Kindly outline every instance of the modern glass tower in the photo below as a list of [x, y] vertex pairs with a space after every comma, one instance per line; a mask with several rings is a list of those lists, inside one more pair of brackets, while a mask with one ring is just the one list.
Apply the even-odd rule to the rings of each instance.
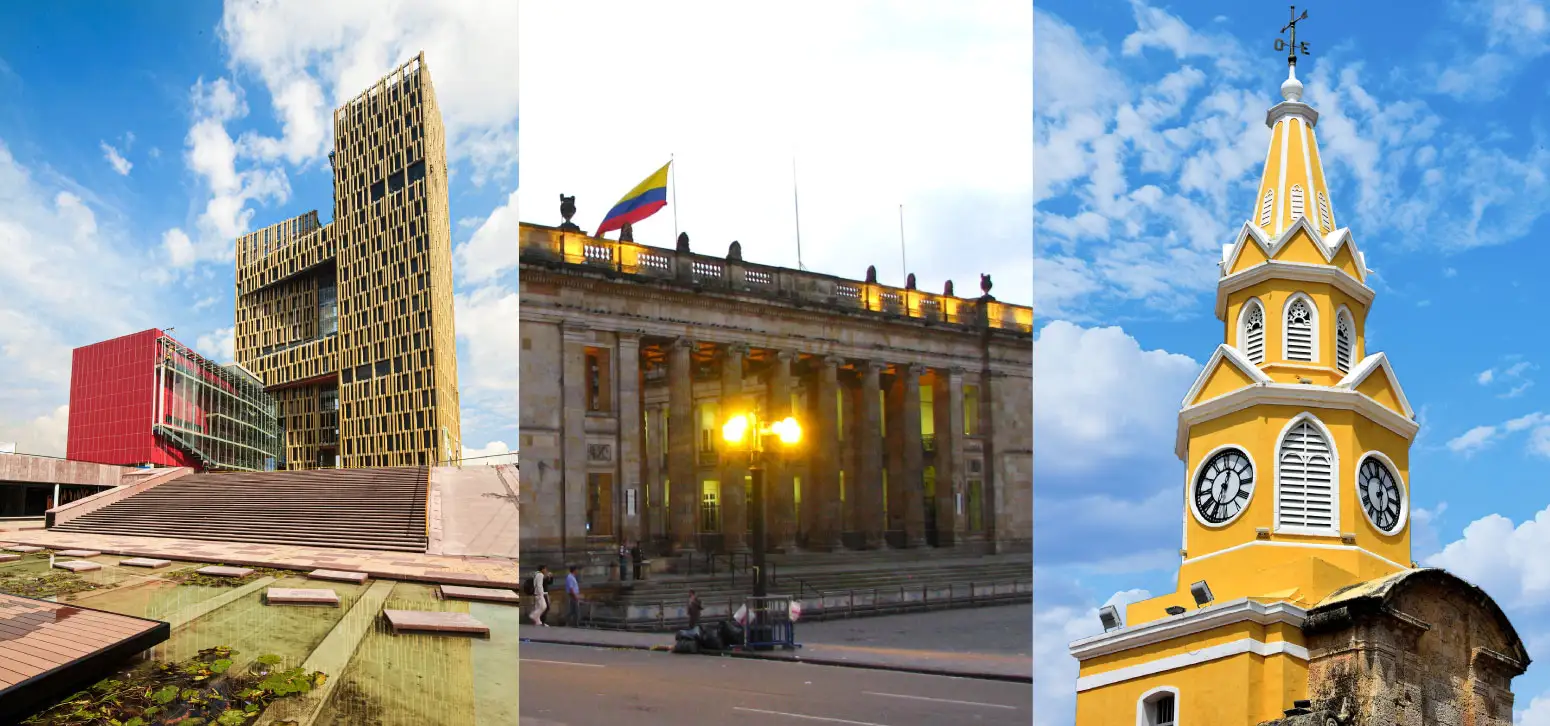
[[432, 465], [460, 457], [460, 420], [456, 363], [445, 135], [430, 76], [422, 53], [334, 112], [334, 149], [329, 155], [334, 177], [334, 219], [320, 225], [316, 210], [256, 231], [236, 239], [236, 360], [259, 376], [280, 405], [289, 468]]

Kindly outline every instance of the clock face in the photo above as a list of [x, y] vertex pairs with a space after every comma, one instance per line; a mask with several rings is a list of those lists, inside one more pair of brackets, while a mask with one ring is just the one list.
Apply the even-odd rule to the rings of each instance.
[[1403, 501], [1403, 495], [1397, 479], [1383, 463], [1376, 458], [1368, 457], [1359, 468], [1357, 485], [1361, 505], [1368, 517], [1378, 529], [1386, 533], [1393, 533], [1398, 527]]
[[1221, 524], [1234, 518], [1246, 508], [1252, 496], [1254, 480], [1254, 470], [1247, 456], [1239, 450], [1230, 448], [1215, 453], [1201, 469], [1194, 483], [1192, 495], [1193, 504], [1200, 518], [1209, 524]]

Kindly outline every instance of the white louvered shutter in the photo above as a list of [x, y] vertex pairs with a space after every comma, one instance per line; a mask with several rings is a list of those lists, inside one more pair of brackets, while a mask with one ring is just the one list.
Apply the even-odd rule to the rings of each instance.
[[1330, 443], [1312, 422], [1304, 420], [1296, 425], [1282, 441], [1279, 459], [1278, 480], [1278, 526], [1324, 529], [1334, 528], [1335, 504], [1334, 472]]
[[1305, 299], [1297, 299], [1288, 307], [1286, 317], [1286, 347], [1285, 356], [1287, 360], [1298, 361], [1313, 361], [1313, 342], [1314, 338], [1312, 309]]
[[1290, 191], [1290, 214], [1292, 221], [1305, 214], [1303, 189], [1298, 185], [1294, 185]]
[[1264, 362], [1264, 338], [1265, 328], [1263, 307], [1257, 302], [1253, 302], [1250, 309], [1244, 319], [1243, 344], [1243, 349], [1248, 358], [1256, 365]]
[[1350, 316], [1342, 312], [1337, 319], [1336, 344], [1336, 360], [1338, 369], [1343, 373], [1348, 372], [1351, 366], [1354, 346], [1354, 333]]
[[1319, 211], [1322, 227], [1325, 233], [1333, 232], [1334, 227], [1328, 200], [1324, 191], [1319, 191], [1317, 196]]
[[1263, 197], [1259, 223], [1260, 226], [1264, 226], [1270, 223], [1274, 206], [1274, 189], [1267, 189]]

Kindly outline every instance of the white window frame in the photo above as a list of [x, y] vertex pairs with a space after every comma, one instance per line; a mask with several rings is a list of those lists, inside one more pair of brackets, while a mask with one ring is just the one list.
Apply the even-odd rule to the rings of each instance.
[[[1243, 304], [1238, 317], [1238, 333], [1237, 338], [1238, 348], [1249, 360], [1257, 365], [1264, 363], [1267, 357], [1268, 319], [1265, 305], [1256, 297], [1251, 297]], [[1249, 315], [1257, 307], [1260, 311], [1262, 322], [1259, 359], [1256, 360], [1250, 352], [1247, 339], [1247, 327]]]
[[1300, 185], [1295, 184], [1291, 186], [1288, 199], [1289, 203], [1289, 212], [1290, 218], [1294, 223], [1298, 217], [1306, 217], [1306, 201], [1304, 192]]
[[1166, 726], [1178, 726], [1181, 722], [1181, 701], [1179, 689], [1171, 686], [1160, 686], [1151, 689], [1142, 694], [1137, 701], [1137, 715], [1136, 722], [1137, 726], [1158, 726], [1152, 723], [1150, 714], [1146, 713], [1150, 698], [1165, 694], [1173, 696], [1174, 708], [1174, 718], [1172, 723]]
[[[1353, 490], [1356, 496], [1355, 502], [1374, 531], [1385, 537], [1394, 537], [1403, 533], [1408, 523], [1408, 512], [1410, 500], [1408, 484], [1397, 465], [1386, 455], [1379, 451], [1373, 450], [1364, 453], [1357, 461], [1353, 473]], [[1391, 532], [1381, 529], [1361, 503], [1360, 492], [1355, 489], [1361, 486], [1361, 467], [1370, 458], [1376, 458], [1386, 467], [1399, 485], [1401, 498], [1400, 512], [1394, 528]]]
[[[1188, 474], [1185, 493], [1186, 505], [1197, 523], [1207, 528], [1218, 529], [1229, 526], [1244, 515], [1254, 500], [1254, 496], [1258, 491], [1262, 472], [1257, 462], [1245, 447], [1234, 444], [1224, 444], [1208, 451]], [[1249, 461], [1254, 477], [1249, 501], [1239, 513], [1219, 524], [1212, 524], [1200, 514], [1194, 498], [1195, 484], [1201, 472], [1209, 461], [1219, 453], [1228, 449], [1235, 450]]]
[[[1321, 314], [1315, 301], [1306, 293], [1299, 291], [1288, 297], [1281, 309], [1280, 320], [1280, 325], [1282, 332], [1282, 339], [1281, 360], [1291, 362], [1316, 363], [1322, 360], [1321, 354], [1320, 333]], [[1311, 316], [1311, 360], [1303, 361], [1291, 358], [1289, 352], [1289, 336], [1291, 328], [1288, 322], [1288, 316], [1291, 308], [1298, 299], [1304, 301], [1310, 310]]]
[[1262, 199], [1262, 204], [1259, 219], [1259, 226], [1266, 226], [1271, 223], [1273, 216], [1275, 197], [1275, 190], [1273, 187], [1267, 189]]
[[[1342, 499], [1339, 481], [1340, 459], [1337, 441], [1326, 425], [1312, 412], [1304, 411], [1291, 419], [1283, 428], [1276, 439], [1274, 454], [1274, 531], [1279, 534], [1301, 535], [1324, 537], [1340, 537], [1341, 503]], [[1330, 459], [1331, 522], [1329, 528], [1311, 527], [1300, 525], [1282, 525], [1280, 515], [1282, 500], [1282, 462], [1284, 442], [1291, 432], [1303, 421], [1311, 421], [1328, 443]]]
[[[1356, 324], [1354, 317], [1347, 306], [1341, 305], [1337, 311], [1334, 328], [1335, 344], [1335, 360], [1336, 368], [1342, 373], [1349, 373], [1350, 370], [1361, 358], [1357, 349], [1357, 342], [1358, 338]], [[1340, 320], [1347, 320], [1350, 332], [1349, 357], [1344, 362], [1343, 367], [1340, 358]]]

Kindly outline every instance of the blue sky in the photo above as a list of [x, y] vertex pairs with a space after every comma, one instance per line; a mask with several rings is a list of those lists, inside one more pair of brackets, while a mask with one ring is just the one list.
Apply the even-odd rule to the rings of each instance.
[[17, 442], [19, 452], [63, 454], [71, 348], [152, 327], [175, 328], [173, 336], [222, 361], [231, 360], [234, 236], [315, 209], [326, 222], [331, 213], [331, 178], [325, 155], [331, 146], [330, 111], [424, 49], [447, 127], [463, 441], [467, 454], [501, 453], [516, 444], [516, 240], [499, 222], [515, 215], [517, 178], [516, 10], [512, 3], [342, 2], [323, 4], [285, 0], [261, 3], [15, 3], [0, 10], [0, 262], [0, 440]]
[[[1271, 47], [1288, 14], [1285, 3], [1045, 1], [1035, 8], [1035, 305], [1041, 320], [1035, 343], [1035, 522], [1037, 595], [1035, 649], [1045, 667], [1035, 681], [1043, 723], [1068, 723], [1075, 670], [1064, 643], [1099, 630], [1094, 607], [1174, 589], [1181, 522], [1156, 511], [1176, 511], [1183, 468], [1171, 452], [1178, 402], [1224, 332], [1212, 313], [1217, 257], [1250, 213], [1269, 138], [1264, 119], [1286, 74], [1284, 56]], [[1550, 200], [1550, 15], [1538, 0], [1428, 4], [1427, 8], [1337, 2], [1314, 7], [1299, 35], [1313, 50], [1298, 65], [1308, 101], [1319, 111], [1320, 142], [1336, 214], [1364, 249], [1378, 295], [1368, 321], [1368, 350], [1387, 352], [1423, 425], [1411, 455], [1415, 560], [1446, 567], [1486, 588], [1512, 616], [1532, 655], [1550, 663], [1550, 564], [1538, 555], [1550, 543], [1550, 341], [1533, 333], [1540, 272], [1549, 264]], [[1550, 724], [1550, 666], [1536, 665], [1514, 683], [1520, 724]]]

